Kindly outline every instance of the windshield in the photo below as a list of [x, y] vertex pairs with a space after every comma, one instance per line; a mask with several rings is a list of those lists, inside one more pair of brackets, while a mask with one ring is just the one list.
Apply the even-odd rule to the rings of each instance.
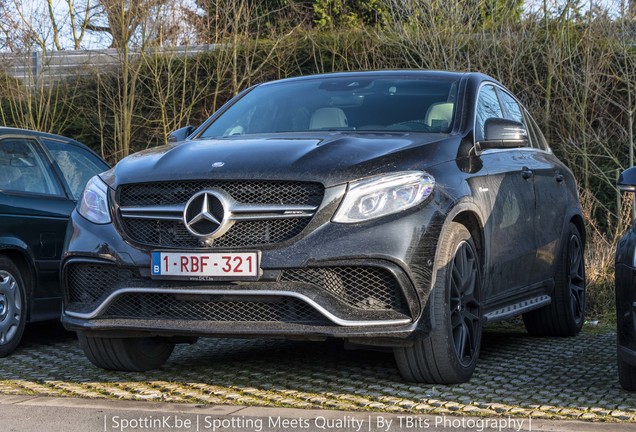
[[451, 130], [457, 90], [457, 80], [448, 78], [414, 77], [342, 77], [280, 82], [258, 86], [237, 101], [201, 133], [198, 137], [223, 137], [256, 134], [313, 131], [322, 130], [365, 131], [408, 131], [446, 133]]

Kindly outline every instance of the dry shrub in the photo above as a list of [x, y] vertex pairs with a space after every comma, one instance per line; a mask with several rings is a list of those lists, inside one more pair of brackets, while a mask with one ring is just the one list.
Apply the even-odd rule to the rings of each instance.
[[[615, 320], [614, 309], [614, 277], [616, 245], [631, 223], [633, 199], [633, 194], [626, 194], [622, 203], [622, 208], [617, 223], [607, 222], [608, 230], [601, 230], [598, 223], [593, 216], [599, 201], [588, 190], [581, 190], [580, 198], [587, 228], [586, 250], [587, 306], [586, 316], [590, 319], [599, 319], [606, 322]], [[608, 219], [613, 219], [612, 215], [608, 214]]]

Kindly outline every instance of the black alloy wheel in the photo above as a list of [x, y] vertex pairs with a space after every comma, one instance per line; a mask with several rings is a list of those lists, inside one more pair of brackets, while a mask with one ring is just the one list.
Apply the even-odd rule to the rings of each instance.
[[481, 286], [480, 260], [474, 240], [466, 227], [452, 221], [440, 239], [433, 272], [435, 279], [429, 302], [434, 321], [435, 327], [428, 336], [416, 340], [412, 346], [395, 348], [394, 353], [397, 365], [403, 377], [409, 381], [437, 384], [449, 384], [467, 382], [473, 374], [479, 355], [482, 330], [482, 309], [480, 300]]
[[526, 328], [530, 334], [540, 336], [573, 336], [579, 333], [583, 325], [585, 317], [586, 291], [584, 252], [584, 245], [579, 230], [573, 223], [569, 223], [564, 238], [561, 254], [554, 279], [555, 284], [552, 296], [552, 302], [546, 306], [523, 314], [523, 320]]
[[478, 260], [473, 246], [467, 241], [463, 241], [458, 247], [450, 267], [451, 278], [450, 283], [450, 309], [453, 343], [458, 361], [465, 367], [470, 365], [474, 360], [479, 350], [481, 334], [480, 303], [476, 297], [478, 271]]
[[570, 304], [572, 316], [577, 324], [582, 322], [584, 318], [585, 298], [585, 272], [582, 243], [577, 231], [575, 234], [571, 232], [568, 244], [568, 273], [567, 280], [570, 296]]

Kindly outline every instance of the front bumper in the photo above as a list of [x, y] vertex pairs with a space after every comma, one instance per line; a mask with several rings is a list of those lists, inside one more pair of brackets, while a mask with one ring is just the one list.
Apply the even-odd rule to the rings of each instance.
[[120, 236], [114, 225], [93, 225], [74, 212], [63, 264], [62, 281], [65, 300], [62, 321], [67, 329], [111, 335], [278, 337], [315, 340], [331, 337], [344, 338], [356, 343], [391, 346], [408, 344], [415, 337], [429, 332], [433, 325], [426, 307], [431, 281], [431, 267], [443, 217], [436, 205], [427, 205], [404, 214], [356, 226], [333, 224], [327, 218], [288, 244], [261, 248], [262, 276], [256, 282], [196, 282], [155, 280], [150, 278], [150, 249], [131, 243]]

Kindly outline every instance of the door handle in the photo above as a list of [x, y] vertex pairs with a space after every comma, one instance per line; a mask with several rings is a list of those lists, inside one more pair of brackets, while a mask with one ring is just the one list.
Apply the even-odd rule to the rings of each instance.
[[522, 179], [523, 178], [527, 180], [533, 177], [533, 173], [529, 168], [525, 167], [524, 167], [521, 172]]
[[555, 178], [557, 182], [558, 183], [562, 183], [564, 181], [564, 177], [563, 174], [558, 173], [555, 177]]

